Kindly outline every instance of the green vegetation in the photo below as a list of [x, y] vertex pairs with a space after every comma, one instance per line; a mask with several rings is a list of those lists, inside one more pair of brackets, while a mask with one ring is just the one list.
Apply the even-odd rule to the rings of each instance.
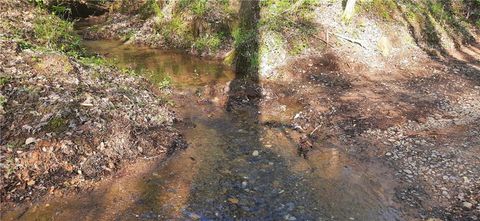
[[99, 66], [111, 66], [115, 65], [115, 62], [113, 60], [98, 56], [83, 56], [85, 57], [80, 57], [80, 62], [81, 62], [86, 65]]
[[312, 21], [315, 15], [313, 9], [318, 3], [318, 1], [312, 0], [267, 0], [265, 1], [261, 1], [261, 6], [264, 7], [260, 23], [262, 29], [265, 29], [269, 31], [273, 31], [281, 34], [286, 42], [291, 42], [288, 45], [289, 52], [292, 54], [300, 54], [303, 50], [305, 48], [309, 46], [309, 38], [317, 31]]
[[170, 87], [172, 82], [172, 81], [171, 77], [167, 75], [167, 76], [164, 77], [163, 80], [158, 83], [159, 88], [163, 89], [166, 88]]
[[465, 1], [441, 0], [428, 0], [424, 1], [404, 0], [400, 1], [388, 0], [371, 0], [369, 1], [360, 1], [356, 8], [362, 13], [389, 22], [397, 21], [401, 23], [406, 22], [416, 43], [428, 53], [435, 56], [439, 54], [444, 55], [448, 55], [446, 47], [451, 47], [450, 42], [441, 39], [450, 39], [455, 47], [458, 48], [463, 44], [469, 44], [475, 40], [469, 28], [480, 25], [480, 0]]
[[222, 39], [222, 34], [218, 34], [211, 36], [209, 35], [203, 36], [195, 40], [195, 41], [193, 44], [193, 48], [200, 52], [206, 51], [207, 50], [212, 51], [216, 51], [220, 48]]
[[9, 83], [10, 82], [10, 78], [6, 76], [0, 76], [0, 87], [2, 87], [4, 85]]
[[135, 32], [133, 31], [128, 32], [124, 37], [123, 35], [122, 41], [124, 41], [124, 42], [129, 40], [133, 38], [135, 36]]
[[261, 5], [265, 8], [265, 12], [262, 15], [261, 25], [266, 28], [270, 30], [279, 31], [277, 32], [288, 31], [293, 29], [297, 29], [301, 32], [309, 31], [312, 27], [312, 19], [314, 15], [313, 8], [317, 3], [315, 0], [303, 0], [305, 1], [297, 0], [293, 1], [289, 0], [267, 0], [261, 1]]
[[362, 11], [369, 14], [373, 14], [385, 21], [393, 21], [394, 17], [393, 16], [397, 10], [397, 6], [394, 0], [373, 0], [369, 1], [360, 1], [358, 5], [357, 4], [357, 9], [358, 11]]
[[6, 98], [2, 95], [0, 93], [0, 108], [3, 108], [3, 106], [6, 102]]
[[232, 35], [234, 39], [235, 55], [236, 59], [242, 59], [241, 64], [247, 65], [247, 67], [241, 67], [245, 69], [245, 73], [256, 73], [259, 65], [258, 40], [258, 30], [255, 28], [251, 29], [245, 28], [238, 28], [233, 31]]
[[194, 42], [194, 38], [192, 33], [189, 27], [180, 17], [177, 16], [169, 21], [163, 21], [159, 24], [157, 28], [158, 32], [162, 35], [165, 41], [170, 45], [180, 48], [188, 48]]
[[39, 44], [51, 49], [55, 49], [76, 57], [83, 53], [83, 51], [80, 45], [81, 40], [79, 36], [75, 34], [73, 27], [73, 23], [61, 19], [53, 15], [46, 15], [37, 17], [34, 23], [34, 35], [36, 40]]
[[157, 0], [147, 0], [141, 7], [139, 13], [143, 19], [146, 19], [154, 15], [160, 18], [164, 17], [160, 7], [157, 2]]
[[49, 131], [59, 133], [67, 129], [68, 125], [68, 120], [64, 118], [60, 117], [55, 117], [51, 119], [50, 120], [45, 128]]
[[207, 0], [180, 0], [178, 4], [179, 7], [177, 8], [180, 10], [191, 10], [195, 16], [203, 16], [208, 12], [206, 11], [210, 9], [207, 6]]
[[[228, 7], [230, 2], [229, 0], [208, 1], [206, 0], [179, 0], [178, 5], [177, 11], [190, 11], [194, 13], [192, 14], [198, 17], [202, 17], [206, 15], [210, 12], [215, 10], [228, 13], [230, 11]], [[216, 7], [211, 7], [214, 6]]]

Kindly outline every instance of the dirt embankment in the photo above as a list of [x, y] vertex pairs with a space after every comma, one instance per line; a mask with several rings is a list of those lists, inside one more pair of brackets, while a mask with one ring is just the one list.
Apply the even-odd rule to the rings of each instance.
[[[311, 37], [322, 43], [315, 46], [306, 41], [310, 46], [296, 54], [283, 50], [272, 50], [276, 48], [286, 49], [289, 41], [284, 39], [284, 44], [265, 51], [260, 56], [270, 55], [267, 63], [262, 62], [259, 68], [263, 83], [261, 107], [263, 122], [270, 126], [291, 128], [304, 134], [309, 140], [298, 139], [299, 155], [309, 156], [308, 151], [317, 151], [327, 147], [336, 147], [363, 161], [374, 161], [381, 162], [392, 171], [398, 183], [394, 199], [402, 206], [403, 212], [408, 219], [425, 220], [431, 218], [446, 220], [480, 220], [480, 157], [479, 123], [480, 117], [480, 69], [478, 65], [480, 56], [476, 29], [464, 21], [460, 27], [452, 23], [457, 17], [444, 11], [439, 15], [434, 9], [438, 4], [428, 5], [413, 3], [389, 3], [388, 18], [379, 18], [378, 14], [361, 13], [348, 23], [342, 22], [340, 16], [342, 8], [340, 3], [326, 3], [315, 6], [316, 15], [312, 21], [315, 34]], [[285, 114], [284, 119], [276, 119], [268, 116]], [[464, 31], [450, 34], [456, 28]], [[405, 13], [412, 17], [404, 17]]]
[[86, 187], [119, 169], [128, 161], [146, 157], [162, 158], [179, 148], [185, 147], [182, 137], [172, 125], [176, 118], [174, 113], [170, 111], [162, 97], [162, 93], [151, 89], [148, 83], [139, 77], [127, 74], [115, 68], [93, 62], [96, 58], [74, 57], [39, 44], [35, 38], [39, 31], [35, 20], [49, 15], [45, 12], [32, 7], [29, 3], [21, 1], [8, 1], [0, 3], [0, 18], [2, 22], [0, 30], [0, 123], [0, 199], [2, 203], [15, 202], [33, 199], [46, 193], [54, 193]]
[[145, 1], [120, 1], [107, 4], [110, 9], [110, 11], [102, 16], [96, 17], [90, 17], [80, 22], [91, 25], [82, 30], [82, 34], [85, 39], [111, 39], [122, 40], [128, 44], [132, 43], [149, 46], [153, 48], [170, 49], [179, 49], [184, 50], [192, 54], [217, 58], [224, 58], [230, 53], [233, 47], [233, 36], [232, 32], [237, 18], [238, 2], [234, 1], [162, 1], [149, 0]]

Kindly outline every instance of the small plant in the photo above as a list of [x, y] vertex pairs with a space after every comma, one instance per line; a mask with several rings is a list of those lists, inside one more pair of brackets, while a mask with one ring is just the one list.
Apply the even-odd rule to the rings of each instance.
[[[207, 0], [180, 0], [178, 4], [180, 10], [191, 10], [195, 16], [201, 16], [205, 15], [208, 10], [207, 4]], [[222, 0], [221, 4], [225, 4], [225, 0]]]
[[0, 76], [0, 87], [2, 87], [4, 85], [8, 84], [10, 82], [10, 78], [5, 76]]
[[127, 75], [134, 76], [139, 76], [140, 74], [139, 72], [134, 70], [130, 68], [123, 68], [122, 67], [121, 72]]
[[0, 107], [4, 107], [3, 106], [6, 102], [6, 98], [2, 95], [0, 95]]
[[125, 33], [125, 37], [124, 35], [122, 40], [124, 41], [124, 42], [129, 40], [133, 38], [135, 36], [135, 32], [134, 31], [129, 31], [126, 35]]
[[165, 76], [167, 77], [164, 77], [162, 81], [158, 83], [159, 88], [163, 89], [166, 88], [170, 87], [170, 86], [172, 82], [172, 80], [170, 76]]
[[363, 11], [372, 15], [376, 16], [385, 21], [391, 21], [393, 20], [393, 16], [397, 8], [397, 7], [396, 3], [392, 0], [373, 0], [371, 1], [361, 1], [358, 5], [359, 11]]
[[68, 121], [67, 119], [60, 117], [53, 117], [48, 123], [46, 127], [48, 131], [57, 132], [57, 133], [60, 132], [64, 131], [67, 129], [68, 125], [67, 126]]
[[146, 19], [154, 15], [160, 18], [164, 17], [163, 16], [163, 14], [157, 2], [157, 0], [147, 0], [142, 6], [140, 9], [140, 13], [139, 14], [141, 15], [142, 19]]
[[70, 54], [76, 57], [83, 53], [82, 49], [80, 45], [81, 40], [79, 36], [74, 33], [73, 23], [66, 21], [62, 20], [54, 15], [48, 15], [46, 16], [41, 16], [36, 19], [34, 23], [34, 32], [36, 39], [36, 41], [50, 49], [56, 49]]
[[83, 64], [88, 65], [98, 66], [103, 65], [112, 66], [114, 62], [108, 59], [103, 58], [105, 57], [95, 56], [88, 56], [86, 57], [81, 57], [80, 60]]
[[217, 34], [217, 35], [212, 36], [206, 35], [208, 36], [204, 36], [196, 40], [193, 45], [194, 46], [192, 47], [201, 52], [206, 51], [210, 51], [214, 52], [218, 50], [221, 44], [221, 34]]
[[72, 11], [71, 8], [61, 5], [52, 5], [50, 9], [53, 14], [62, 17], [67, 18], [71, 15]]

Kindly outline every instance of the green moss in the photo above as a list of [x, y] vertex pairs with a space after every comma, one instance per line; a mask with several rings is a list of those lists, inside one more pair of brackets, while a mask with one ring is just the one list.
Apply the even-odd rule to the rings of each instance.
[[381, 19], [387, 21], [393, 21], [393, 16], [397, 9], [397, 7], [396, 3], [392, 0], [372, 0], [370, 1], [360, 1], [360, 2], [357, 6], [357, 10], [362, 12], [376, 16]]
[[51, 119], [50, 120], [47, 125], [46, 129], [49, 131], [58, 133], [62, 132], [66, 130], [68, 126], [68, 120], [64, 118], [60, 117], [55, 117]]
[[225, 57], [223, 61], [224, 64], [228, 65], [232, 65], [234, 64], [235, 56], [236, 58], [236, 53], [234, 49], [228, 53]]

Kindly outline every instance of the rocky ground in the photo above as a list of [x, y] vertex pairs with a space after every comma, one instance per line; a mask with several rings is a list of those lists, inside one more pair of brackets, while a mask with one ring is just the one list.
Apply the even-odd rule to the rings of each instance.
[[[480, 99], [479, 70], [462, 63], [454, 62], [447, 64], [425, 60], [407, 69], [376, 72], [366, 70], [363, 65], [345, 64], [340, 58], [332, 59], [332, 54], [328, 53], [298, 60], [288, 72], [291, 82], [264, 82], [264, 99], [261, 105], [263, 109], [285, 114], [290, 117], [281, 122], [268, 122], [273, 125], [293, 128], [308, 136], [310, 145], [301, 145], [306, 141], [299, 139], [299, 153], [308, 157], [308, 152], [331, 146], [339, 147], [353, 157], [365, 162], [380, 161], [392, 170], [398, 182], [395, 199], [404, 206], [404, 213], [416, 219], [439, 218], [443, 220], [480, 220], [480, 185], [479, 180], [480, 150], [479, 135]], [[291, 106], [302, 107], [301, 111], [293, 112], [288, 109]]]
[[[34, 199], [39, 196], [64, 190], [81, 189], [121, 168], [127, 162], [141, 158], [163, 158], [177, 149], [186, 147], [182, 138], [172, 124], [176, 119], [175, 115], [168, 107], [160, 92], [151, 89], [150, 85], [140, 77], [125, 73], [116, 68], [95, 64], [82, 59], [77, 59], [57, 51], [36, 47], [34, 41], [30, 41], [34, 17], [44, 15], [23, 2], [8, 1], [0, 4], [1, 11], [0, 18], [9, 24], [1, 28], [0, 49], [0, 133], [0, 199], [2, 203], [17, 202]], [[12, 26], [25, 31], [23, 36], [12, 32]], [[29, 47], [25, 47], [26, 42], [30, 42]]]

